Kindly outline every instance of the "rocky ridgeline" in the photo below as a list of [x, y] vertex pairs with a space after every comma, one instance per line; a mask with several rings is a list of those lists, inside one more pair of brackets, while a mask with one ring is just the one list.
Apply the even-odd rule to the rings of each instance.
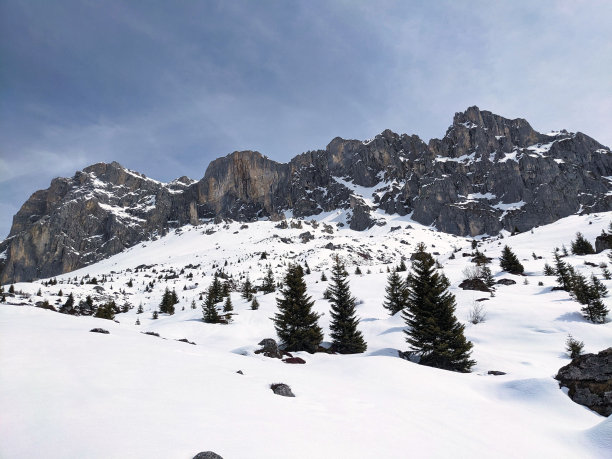
[[[607, 177], [612, 175], [612, 157], [610, 150], [584, 134], [561, 131], [547, 135], [538, 133], [523, 119], [511, 120], [471, 107], [462, 113], [457, 113], [444, 138], [431, 140], [428, 145], [417, 136], [399, 135], [387, 130], [369, 141], [333, 139], [325, 150], [310, 151], [297, 156], [288, 163], [278, 163], [252, 151], [236, 152], [211, 162], [200, 182], [183, 177], [170, 183], [162, 183], [125, 169], [117, 163], [94, 165], [76, 173], [74, 177], [54, 179], [48, 189], [35, 192], [15, 216], [9, 237], [0, 244], [1, 283], [53, 276], [79, 268], [121, 251], [141, 241], [164, 234], [168, 229], [210, 218], [226, 218], [242, 221], [252, 221], [260, 218], [283, 219], [285, 211], [291, 210], [295, 217], [305, 217], [337, 209], [347, 209], [352, 230], [363, 230], [378, 224], [374, 210], [401, 215], [412, 213], [413, 220], [458, 235], [496, 234], [503, 229], [524, 231], [578, 212], [608, 211], [612, 209], [611, 185]], [[354, 192], [351, 185], [369, 188], [367, 197]]]

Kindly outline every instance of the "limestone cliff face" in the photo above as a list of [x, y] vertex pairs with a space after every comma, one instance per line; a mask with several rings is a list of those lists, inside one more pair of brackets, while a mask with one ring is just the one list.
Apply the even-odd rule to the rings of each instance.
[[[48, 189], [35, 192], [15, 215], [9, 237], [0, 244], [0, 279], [2, 283], [51, 276], [70, 271], [119, 252], [130, 246], [185, 224], [197, 224], [203, 219], [219, 217], [245, 221], [267, 218], [278, 219], [287, 211], [300, 218], [338, 209], [347, 210], [351, 229], [364, 230], [377, 224], [375, 211], [404, 215], [411, 213], [413, 220], [459, 235], [495, 234], [502, 229], [526, 230], [575, 213], [612, 210], [611, 182], [605, 177], [612, 176], [612, 155], [610, 150], [584, 134], [563, 131], [547, 134], [538, 133], [523, 119], [508, 119], [471, 106], [464, 112], [456, 114], [443, 139], [433, 139], [427, 144], [417, 136], [399, 135], [387, 130], [367, 142], [334, 138], [324, 150], [310, 151], [297, 156], [288, 163], [278, 163], [252, 151], [235, 152], [212, 162], [199, 182], [183, 177], [170, 183], [161, 183], [124, 168], [117, 163], [92, 165], [70, 178], [55, 178]], [[352, 185], [369, 188], [368, 203], [351, 189]]]

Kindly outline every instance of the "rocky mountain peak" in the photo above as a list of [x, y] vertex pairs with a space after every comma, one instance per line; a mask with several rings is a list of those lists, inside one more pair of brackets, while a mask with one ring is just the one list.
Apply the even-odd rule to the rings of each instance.
[[282, 218], [287, 211], [299, 219], [333, 211], [340, 213], [352, 229], [364, 230], [385, 222], [381, 214], [411, 215], [412, 220], [458, 235], [496, 234], [502, 229], [523, 231], [578, 212], [594, 212], [612, 210], [612, 187], [607, 177], [612, 176], [612, 152], [585, 134], [562, 131], [546, 134], [537, 133], [525, 119], [508, 119], [473, 106], [455, 116], [444, 137], [425, 143], [416, 135], [397, 134], [388, 130], [366, 141], [335, 138], [325, 148], [300, 154], [287, 163], [276, 162], [255, 151], [237, 151], [211, 162], [202, 179], [196, 182], [185, 176], [166, 184], [124, 168], [118, 162], [94, 164], [78, 172], [71, 178], [55, 178], [48, 189], [35, 192], [15, 215], [9, 238], [0, 243], [1, 282], [46, 277], [72, 270], [113, 254], [144, 240], [165, 234], [169, 229], [214, 218], [226, 218], [242, 221]]

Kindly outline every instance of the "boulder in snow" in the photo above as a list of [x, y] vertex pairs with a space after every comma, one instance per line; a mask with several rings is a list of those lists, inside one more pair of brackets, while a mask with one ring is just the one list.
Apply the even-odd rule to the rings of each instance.
[[555, 378], [559, 381], [560, 386], [569, 388], [568, 396], [575, 402], [591, 409], [604, 416], [610, 416], [612, 412], [612, 347], [595, 354], [586, 354], [573, 359], [571, 363], [561, 368]]
[[290, 387], [286, 384], [280, 383], [276, 383], [278, 384], [271, 384], [271, 386], [270, 387], [275, 394], [280, 395], [286, 397], [295, 397], [295, 396], [292, 392]]

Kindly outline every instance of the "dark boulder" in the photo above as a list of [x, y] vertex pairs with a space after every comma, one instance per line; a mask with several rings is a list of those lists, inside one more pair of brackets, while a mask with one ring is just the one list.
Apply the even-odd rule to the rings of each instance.
[[302, 243], [306, 243], [310, 241], [315, 239], [314, 235], [311, 232], [307, 231], [302, 233], [299, 236], [302, 242]]
[[596, 253], [599, 253], [603, 251], [608, 249], [612, 249], [612, 234], [600, 234], [602, 235], [596, 237], [595, 242], [595, 249]]
[[583, 405], [604, 416], [610, 416], [612, 412], [612, 347], [595, 354], [585, 354], [576, 358], [569, 364], [561, 368], [555, 377], [561, 386], [569, 389], [568, 395], [576, 403]]
[[505, 375], [506, 373], [502, 371], [493, 370], [489, 370], [487, 374], [496, 376]]
[[299, 357], [288, 357], [283, 360], [284, 363], [291, 364], [305, 364], [306, 362], [306, 361]]
[[496, 281], [496, 284], [509, 286], [507, 285], [512, 285], [516, 284], [516, 281], [506, 278], [502, 278], [504, 279], [498, 279], [500, 280]]
[[224, 459], [219, 455], [211, 451], [204, 451], [206, 452], [201, 452], [197, 454], [192, 458], [194, 459]]
[[490, 292], [489, 288], [483, 280], [479, 278], [474, 278], [472, 279], [466, 279], [462, 281], [458, 286], [464, 290], [473, 290], [477, 291]]
[[109, 334], [111, 333], [107, 330], [100, 328], [94, 328], [89, 331], [91, 332], [105, 334]]
[[282, 383], [278, 383], [276, 384], [271, 384], [271, 386], [270, 387], [275, 394], [280, 395], [286, 397], [295, 397], [295, 396], [292, 392], [290, 387], [287, 385]]
[[255, 350], [255, 354], [262, 354], [267, 357], [273, 358], [277, 358], [281, 359], [282, 357], [277, 344], [275, 340], [270, 338], [265, 338], [257, 344], [262, 348]]

